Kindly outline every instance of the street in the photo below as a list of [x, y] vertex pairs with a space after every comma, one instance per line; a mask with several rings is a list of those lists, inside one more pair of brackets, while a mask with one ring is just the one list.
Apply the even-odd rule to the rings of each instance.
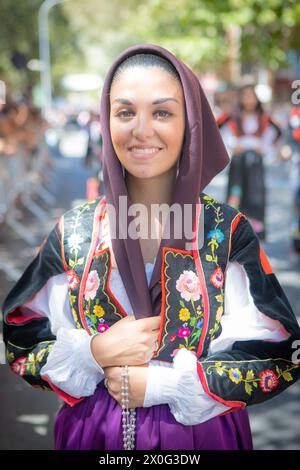
[[[1, 423], [0, 432], [0, 449], [53, 449], [53, 426], [54, 418], [59, 402], [55, 394], [50, 392], [42, 392], [32, 388], [12, 373], [6, 365], [1, 365], [0, 370], [1, 393], [0, 408]], [[299, 320], [300, 320], [300, 267], [299, 258], [292, 252], [289, 239], [290, 195], [287, 164], [282, 163], [267, 167], [268, 208], [267, 213], [268, 238], [264, 246], [272, 266]], [[262, 404], [249, 408], [255, 449], [300, 449], [300, 380], [277, 397]], [[85, 182], [90, 173], [79, 158], [70, 158], [54, 157], [54, 176], [51, 186], [56, 199], [55, 207], [51, 208], [44, 206], [49, 216], [49, 220], [42, 222], [27, 212], [23, 221], [41, 242], [53, 226], [56, 219], [66, 210], [85, 198]], [[36, 247], [30, 247], [8, 228], [1, 229], [0, 238], [0, 297], [1, 305], [5, 296], [36, 251]], [[226, 182], [226, 170], [207, 187], [205, 192], [223, 201]]]

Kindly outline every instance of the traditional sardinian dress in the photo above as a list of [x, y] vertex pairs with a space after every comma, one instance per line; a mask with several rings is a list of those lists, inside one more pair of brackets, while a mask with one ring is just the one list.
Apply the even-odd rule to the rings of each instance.
[[[300, 330], [289, 303], [274, 274], [258, 239], [246, 217], [236, 210], [201, 193], [201, 209], [196, 216], [197, 234], [203, 233], [202, 244], [196, 236], [190, 251], [164, 247], [162, 254], [161, 284], [162, 288], [159, 346], [150, 363], [144, 406], [136, 409], [136, 449], [197, 450], [252, 449], [251, 435], [246, 407], [272, 398], [296, 381], [300, 375], [300, 365], [292, 361], [293, 342], [300, 338]], [[133, 313], [117, 269], [111, 269], [111, 247], [107, 227], [106, 201], [104, 197], [67, 212], [56, 225], [19, 281], [7, 297], [4, 306], [4, 336], [10, 368], [31, 385], [46, 390], [54, 390], [64, 402], [57, 415], [55, 426], [55, 449], [92, 449], [119, 450], [123, 448], [122, 437], [121, 407], [109, 394], [103, 383], [104, 374], [90, 351], [90, 341], [94, 334], [102, 334], [117, 321]], [[146, 270], [149, 284], [153, 265], [147, 263]]]
[[[265, 173], [263, 160], [266, 156], [271, 154], [273, 146], [280, 136], [281, 132], [277, 126], [266, 113], [255, 113], [244, 116], [242, 119], [241, 115], [233, 116], [225, 116], [217, 122], [228, 150], [232, 157], [229, 169], [227, 191], [227, 200], [228, 204], [242, 211], [247, 217], [260, 239], [264, 239], [266, 234], [265, 217], [266, 198], [265, 179]], [[233, 154], [233, 150], [236, 145], [241, 145], [245, 150], [241, 153], [237, 154]], [[260, 148], [261, 153], [256, 152], [256, 148]]]

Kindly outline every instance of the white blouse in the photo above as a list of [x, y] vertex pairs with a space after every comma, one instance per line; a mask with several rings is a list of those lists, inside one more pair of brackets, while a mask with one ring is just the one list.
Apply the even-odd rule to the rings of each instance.
[[[93, 356], [90, 347], [92, 337], [84, 329], [76, 329], [70, 306], [66, 273], [62, 273], [49, 279], [46, 285], [29, 301], [22, 306], [25, 316], [34, 311], [49, 318], [51, 329], [57, 339], [40, 374], [45, 376], [61, 390], [76, 398], [93, 395], [97, 385], [104, 377], [104, 372]], [[147, 383], [144, 401], [144, 407], [167, 403], [176, 421], [186, 425], [192, 425], [204, 422], [222, 413], [226, 412], [229, 408], [210, 397], [204, 391], [197, 373], [197, 357], [184, 348], [177, 352], [171, 364], [154, 360], [149, 362]], [[247, 274], [243, 267], [236, 262], [229, 262], [226, 274], [224, 315], [221, 320], [222, 334], [210, 344], [209, 355], [225, 349], [230, 349], [236, 340], [265, 339], [273, 341], [281, 341], [290, 336], [278, 322], [266, 316], [255, 307], [250, 291]], [[132, 309], [118, 270], [112, 269], [110, 281], [110, 289], [128, 315], [132, 315]], [[148, 263], [145, 265], [147, 280], [149, 285], [154, 264]]]
[[257, 114], [253, 113], [245, 116], [243, 122], [243, 126], [245, 134], [239, 137], [235, 136], [230, 126], [226, 123], [220, 130], [221, 134], [229, 154], [232, 155], [234, 149], [238, 144], [248, 150], [259, 148], [261, 149], [263, 155], [272, 157], [277, 147], [274, 143], [276, 139], [277, 135], [276, 129], [272, 125], [268, 125], [260, 137], [253, 135], [257, 130], [259, 125]]

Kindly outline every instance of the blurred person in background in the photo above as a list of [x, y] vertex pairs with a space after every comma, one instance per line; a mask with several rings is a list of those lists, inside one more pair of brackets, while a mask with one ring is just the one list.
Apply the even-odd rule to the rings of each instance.
[[3, 108], [0, 121], [0, 145], [2, 146], [1, 153], [7, 156], [12, 156], [21, 151], [25, 157], [27, 167], [30, 167], [31, 163], [31, 159], [35, 156], [44, 137], [44, 133], [48, 125], [42, 117], [39, 109], [34, 106], [24, 102], [19, 103], [9, 102]]
[[264, 158], [271, 155], [281, 135], [281, 131], [263, 107], [257, 96], [253, 85], [246, 85], [240, 88], [238, 95], [238, 105], [236, 111], [218, 123], [227, 148], [232, 157], [229, 170], [227, 192], [227, 200], [228, 204], [240, 210], [246, 215], [260, 239], [264, 240], [266, 236], [265, 213], [266, 200]]
[[216, 91], [214, 95], [214, 113], [216, 117], [218, 126], [220, 127], [225, 124], [230, 117], [233, 111], [236, 106], [235, 102], [236, 100], [236, 93], [234, 85], [230, 83], [224, 82], [220, 82]]
[[102, 165], [101, 160], [102, 142], [101, 129], [100, 118], [98, 114], [91, 111], [89, 114], [89, 118], [86, 124], [86, 128], [88, 133], [88, 142], [87, 149], [84, 162], [86, 166], [90, 168], [92, 172], [92, 176], [87, 179], [87, 189], [86, 194], [88, 200], [92, 200], [97, 198], [101, 194], [102, 190], [101, 186], [102, 180]]
[[291, 109], [288, 115], [288, 120], [287, 127], [284, 134], [284, 144], [279, 152], [282, 159], [290, 161], [290, 179], [292, 195], [292, 209], [291, 232], [292, 245], [295, 251], [300, 254], [300, 105], [294, 105]]

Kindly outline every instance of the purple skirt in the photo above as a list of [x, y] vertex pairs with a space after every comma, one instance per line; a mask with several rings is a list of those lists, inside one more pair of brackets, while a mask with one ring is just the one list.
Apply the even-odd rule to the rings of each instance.
[[[160, 405], [147, 408], [136, 408], [136, 438], [135, 449], [142, 450], [252, 450], [252, 441], [248, 415], [246, 409], [240, 409], [222, 416], [218, 416], [204, 423], [196, 425], [183, 425], [177, 422], [170, 411], [168, 405]], [[122, 435], [121, 407], [109, 394], [102, 381], [97, 388], [94, 394], [72, 407], [65, 404], [59, 411], [57, 415], [54, 429], [56, 450], [123, 450]]]

